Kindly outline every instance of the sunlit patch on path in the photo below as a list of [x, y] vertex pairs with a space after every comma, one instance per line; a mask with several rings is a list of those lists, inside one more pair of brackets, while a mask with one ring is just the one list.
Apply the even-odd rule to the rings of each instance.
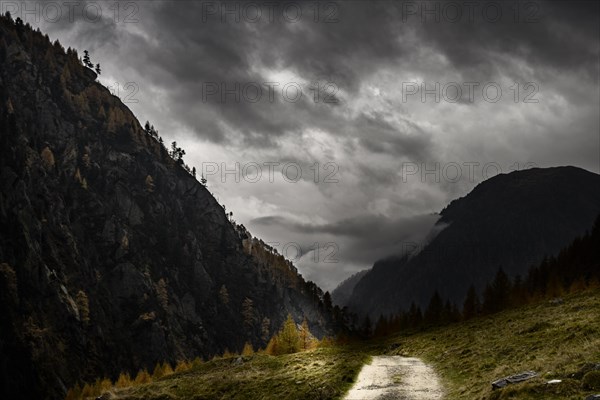
[[399, 356], [375, 356], [370, 364], [364, 366], [358, 376], [357, 381], [347, 394], [345, 400], [376, 400], [392, 399], [415, 400], [439, 400], [443, 398], [443, 391], [439, 379], [434, 370], [419, 359]]

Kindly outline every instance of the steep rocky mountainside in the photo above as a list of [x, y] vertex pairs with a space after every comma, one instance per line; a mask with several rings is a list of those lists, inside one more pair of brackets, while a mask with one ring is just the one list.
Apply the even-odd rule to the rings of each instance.
[[537, 168], [498, 175], [479, 184], [466, 197], [452, 201], [442, 212], [438, 225], [447, 226], [414, 256], [381, 260], [357, 283], [347, 304], [351, 310], [376, 316], [382, 313], [395, 313], [402, 309], [407, 309], [413, 301], [424, 309], [436, 289], [441, 296], [461, 305], [471, 283], [480, 290], [492, 280], [500, 267], [511, 277], [526, 275], [530, 266], [539, 264], [545, 256], [555, 255], [565, 246], [591, 228], [600, 211], [600, 175], [576, 167], [557, 167], [543, 169]]
[[332, 331], [331, 307], [323, 303], [323, 293], [313, 282], [305, 282], [292, 265], [229, 221], [223, 209], [204, 186], [171, 157], [162, 144], [146, 132], [128, 108], [96, 80], [96, 73], [82, 65], [76, 52], [49, 41], [48, 37], [4, 16], [0, 22], [0, 398], [59, 398], [77, 381], [89, 380], [105, 375], [114, 379], [119, 371], [151, 368], [157, 361], [185, 359], [222, 353], [226, 349], [239, 352], [246, 341], [261, 348], [290, 312], [298, 323], [306, 316], [311, 330], [319, 337]]

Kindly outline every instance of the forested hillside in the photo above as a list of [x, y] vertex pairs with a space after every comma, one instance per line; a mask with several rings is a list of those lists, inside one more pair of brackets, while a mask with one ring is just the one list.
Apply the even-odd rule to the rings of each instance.
[[291, 264], [258, 242], [250, 248], [242, 244], [249, 238], [229, 218], [201, 180], [183, 163], [184, 152], [174, 144], [169, 151], [155, 130], [142, 127], [131, 111], [96, 80], [98, 71], [88, 68], [75, 49], [64, 49], [58, 41], [51, 43], [48, 36], [4, 15], [0, 19], [0, 321], [0, 398], [62, 398], [73, 384], [105, 375], [113, 379], [122, 371], [152, 368], [156, 363], [222, 354], [227, 349], [239, 352], [247, 341], [257, 348], [264, 347], [290, 313], [298, 324], [306, 317], [311, 331], [320, 337], [333, 331], [332, 312], [322, 291], [312, 282], [306, 282]]

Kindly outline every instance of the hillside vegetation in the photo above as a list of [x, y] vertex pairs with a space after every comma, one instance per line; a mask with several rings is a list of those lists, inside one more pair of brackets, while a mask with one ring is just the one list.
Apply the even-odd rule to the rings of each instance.
[[[173, 142], [169, 151], [152, 125], [142, 126], [128, 107], [96, 80], [98, 74], [82, 63], [76, 50], [65, 47], [10, 14], [0, 17], [0, 377], [0, 398], [64, 398], [66, 388], [104, 376], [114, 379], [122, 372], [153, 368], [157, 362], [173, 362], [241, 350], [247, 341], [256, 348], [264, 346], [290, 313], [299, 324], [305, 317], [312, 332], [319, 338], [334, 333], [331, 299], [316, 284], [306, 281], [288, 261], [237, 225], [209, 191], [210, 185], [183, 162], [184, 151]], [[337, 321], [343, 316], [337, 308]]]
[[[561, 301], [550, 301], [502, 312], [497, 314], [423, 332], [393, 336], [381, 343], [389, 354], [417, 356], [432, 364], [443, 378], [447, 391], [447, 399], [517, 399], [521, 400], [582, 399], [587, 395], [600, 393], [600, 380], [590, 383], [597, 371], [589, 373], [595, 367], [600, 369], [600, 290], [595, 289], [578, 294], [567, 296]], [[492, 392], [491, 382], [502, 377], [522, 372], [527, 370], [537, 371], [539, 377]], [[557, 384], [546, 384], [551, 379], [563, 380]]]
[[[185, 372], [173, 374], [150, 383], [122, 389], [113, 389], [104, 397], [130, 400], [145, 399], [340, 399], [351, 386], [362, 366], [374, 354], [416, 356], [431, 364], [441, 376], [447, 393], [447, 400], [461, 399], [482, 400], [518, 399], [523, 400], [581, 399], [588, 395], [600, 393], [600, 381], [596, 380], [600, 359], [600, 289], [593, 289], [582, 293], [567, 296], [559, 301], [547, 301], [443, 327], [404, 333], [382, 339], [319, 348], [311, 351], [279, 356], [260, 354], [226, 357], [195, 365]], [[540, 376], [529, 381], [492, 391], [491, 381], [527, 370], [536, 371]], [[547, 384], [551, 379], [559, 379], [561, 383]]]
[[125, 389], [117, 389], [105, 397], [132, 400], [175, 399], [269, 399], [277, 400], [286, 399], [327, 399], [338, 398], [349, 389], [363, 364], [369, 361], [367, 354], [355, 345], [320, 347], [306, 352], [276, 356], [257, 354], [250, 356], [236, 356], [220, 358], [198, 365], [183, 373], [176, 373], [148, 384]]

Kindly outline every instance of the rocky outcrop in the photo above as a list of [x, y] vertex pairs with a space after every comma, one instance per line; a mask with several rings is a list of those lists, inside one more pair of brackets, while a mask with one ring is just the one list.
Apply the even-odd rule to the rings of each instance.
[[162, 144], [146, 133], [130, 110], [94, 79], [95, 75], [80, 63], [77, 53], [22, 25], [2, 16], [0, 22], [0, 299], [0, 398], [60, 398], [72, 384], [105, 375], [114, 378], [118, 371], [152, 367], [157, 361], [207, 357], [228, 350], [240, 350], [247, 340], [260, 348], [290, 312], [299, 323], [305, 315], [314, 333], [320, 336], [330, 331], [331, 319], [322, 306], [322, 291], [311, 282], [305, 282], [291, 266], [275, 265], [244, 251], [241, 235], [209, 191], [178, 163], [171, 158]]

